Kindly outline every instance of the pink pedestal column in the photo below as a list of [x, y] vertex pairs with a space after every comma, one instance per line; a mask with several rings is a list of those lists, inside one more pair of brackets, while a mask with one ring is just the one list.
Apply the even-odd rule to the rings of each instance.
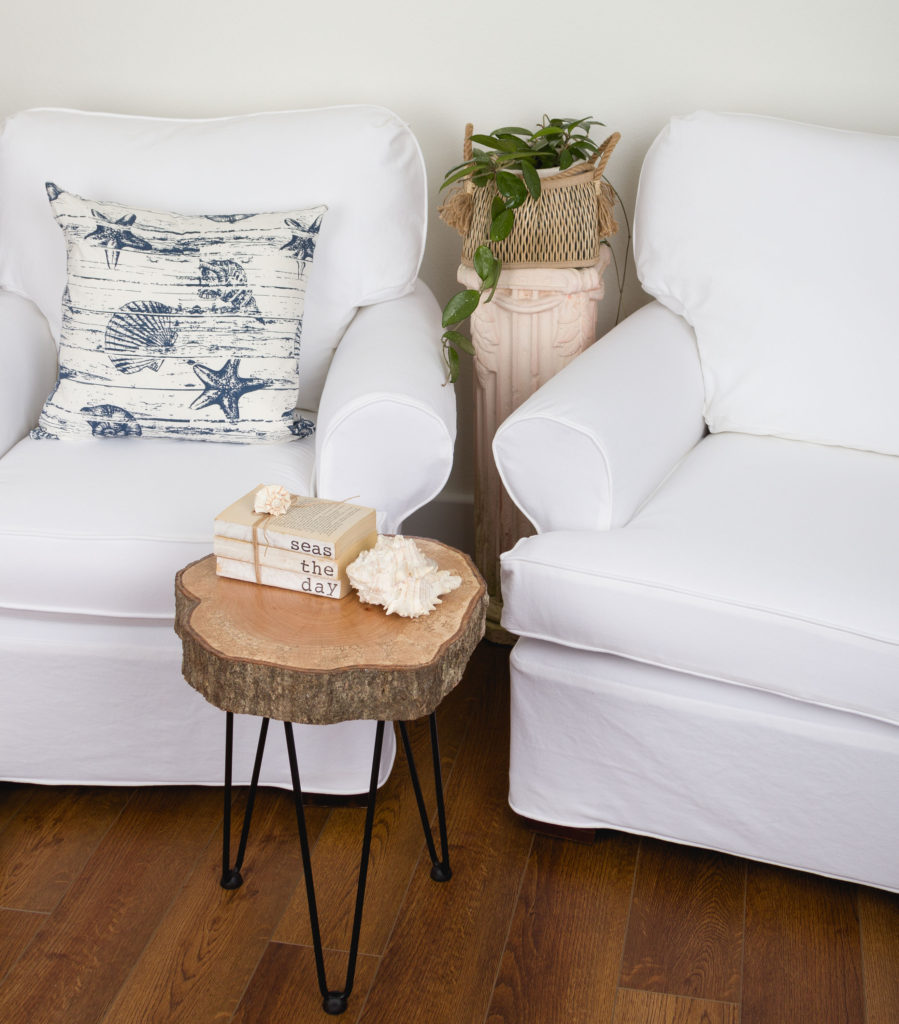
[[[487, 637], [493, 641], [511, 643], [516, 638], [502, 629], [499, 554], [535, 531], [508, 496], [499, 479], [490, 447], [497, 428], [523, 401], [594, 341], [598, 306], [604, 295], [603, 275], [611, 256], [605, 246], [598, 264], [584, 269], [532, 268], [504, 268], [492, 302], [481, 302], [470, 321], [475, 357], [475, 561], [487, 583], [490, 602], [487, 614]], [[477, 288], [481, 282], [472, 268], [460, 266], [457, 279], [466, 287]]]

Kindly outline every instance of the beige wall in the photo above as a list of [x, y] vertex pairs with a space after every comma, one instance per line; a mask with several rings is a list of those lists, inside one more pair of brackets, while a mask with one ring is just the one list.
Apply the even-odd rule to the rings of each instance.
[[[631, 213], [639, 168], [649, 143], [670, 115], [703, 108], [758, 112], [847, 128], [899, 134], [899, 4], [892, 0], [627, 0], [603, 5], [574, 0], [431, 4], [398, 0], [382, 5], [366, 0], [294, 0], [81, 0], [48, 0], [30, 5], [8, 1], [0, 11], [0, 116], [31, 106], [50, 105], [161, 115], [202, 116], [361, 101], [385, 104], [409, 121], [424, 146], [435, 210], [442, 172], [458, 160], [465, 121], [485, 131], [504, 123], [534, 124], [544, 112], [559, 116], [593, 114], [624, 136], [607, 171]], [[459, 239], [433, 215], [423, 276], [443, 302], [454, 291]], [[470, 372], [460, 382], [460, 436], [447, 507], [464, 520], [471, 488]], [[834, 182], [835, 233], [841, 218], [852, 215], [852, 182]], [[623, 308], [629, 312], [644, 301], [631, 270]], [[616, 300], [609, 295], [603, 326], [612, 322]]]

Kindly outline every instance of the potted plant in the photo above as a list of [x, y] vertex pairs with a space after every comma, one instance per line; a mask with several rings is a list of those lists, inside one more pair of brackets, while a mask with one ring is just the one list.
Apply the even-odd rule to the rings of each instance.
[[[442, 319], [444, 353], [451, 383], [457, 379], [460, 351], [474, 354], [472, 343], [457, 327], [474, 312], [483, 297], [489, 302], [495, 291], [504, 262], [526, 265], [586, 266], [597, 261], [599, 244], [618, 229], [611, 214], [615, 191], [601, 176], [619, 136], [616, 132], [600, 145], [590, 137], [591, 130], [603, 123], [591, 118], [545, 118], [535, 129], [503, 127], [486, 134], [472, 134], [472, 125], [467, 126], [463, 162], [447, 171], [441, 189], [458, 186], [439, 211], [442, 219], [464, 236], [463, 261], [472, 265], [480, 281], [480, 288], [467, 288], [454, 295], [444, 307]], [[560, 251], [559, 240], [563, 235], [567, 246], [575, 235], [574, 251]]]

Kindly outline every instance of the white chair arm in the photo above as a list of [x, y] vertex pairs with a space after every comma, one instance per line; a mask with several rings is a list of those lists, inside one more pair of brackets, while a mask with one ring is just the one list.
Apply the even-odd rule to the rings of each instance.
[[30, 301], [9, 291], [0, 290], [0, 412], [0, 456], [4, 453], [36, 426], [41, 409], [55, 382], [58, 362], [56, 349], [45, 318]]
[[500, 425], [492, 448], [499, 473], [509, 495], [540, 533], [552, 530], [607, 529], [624, 524], [679, 461], [704, 435], [702, 378], [693, 331], [685, 321], [655, 302], [637, 311], [552, 378]]
[[316, 432], [316, 493], [322, 497], [354, 500], [378, 510], [378, 527], [381, 532], [398, 532], [405, 518], [440, 492], [452, 467], [455, 432], [455, 392], [446, 380], [441, 351], [440, 309], [432, 293], [420, 281], [411, 295], [361, 308], [341, 339], [328, 373], [319, 409]]

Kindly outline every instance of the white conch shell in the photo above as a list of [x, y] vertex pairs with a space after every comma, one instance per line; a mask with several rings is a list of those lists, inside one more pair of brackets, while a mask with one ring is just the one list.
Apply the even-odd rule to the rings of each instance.
[[292, 499], [290, 492], [281, 485], [269, 485], [261, 487], [256, 493], [254, 500], [254, 512], [263, 513], [279, 516], [285, 514], [290, 507]]
[[347, 567], [347, 575], [362, 602], [382, 605], [388, 614], [394, 613], [404, 617], [416, 617], [431, 612], [440, 602], [440, 596], [456, 589], [461, 583], [461, 577], [445, 570], [439, 570], [436, 561], [423, 554], [412, 539], [401, 536], [390, 537], [381, 535], [373, 548], [363, 552]]

